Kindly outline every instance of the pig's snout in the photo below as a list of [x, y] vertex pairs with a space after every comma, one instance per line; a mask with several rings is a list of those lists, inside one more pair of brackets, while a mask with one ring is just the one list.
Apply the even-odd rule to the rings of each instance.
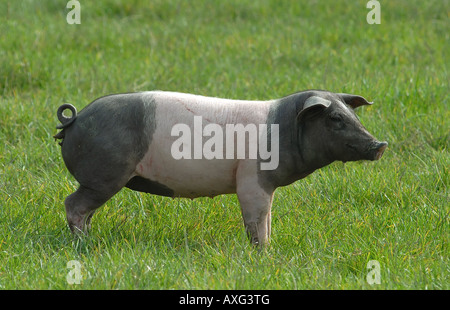
[[361, 159], [374, 161], [375, 160], [379, 160], [382, 156], [384, 152], [388, 145], [388, 143], [386, 142], [380, 142], [376, 140], [371, 141], [367, 146], [362, 149], [358, 149], [356, 146], [348, 144], [345, 145], [359, 155], [357, 159], [351, 159], [354, 160], [361, 160]]
[[388, 143], [386, 142], [377, 142], [379, 141], [375, 142], [371, 148], [371, 150], [373, 154], [373, 159], [371, 160], [379, 160], [382, 156], [384, 152], [388, 145]]

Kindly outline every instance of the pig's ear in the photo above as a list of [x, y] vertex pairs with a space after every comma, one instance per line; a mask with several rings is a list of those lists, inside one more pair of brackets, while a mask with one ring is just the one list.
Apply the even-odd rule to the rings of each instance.
[[341, 96], [345, 103], [349, 105], [354, 109], [360, 106], [365, 105], [370, 105], [374, 103], [372, 102], [368, 102], [364, 97], [357, 95], [342, 93], [337, 94], [340, 96]]
[[303, 107], [299, 113], [297, 115], [297, 119], [300, 119], [306, 112], [307, 111], [312, 109], [316, 107], [326, 108], [330, 106], [331, 105], [331, 101], [321, 97], [316, 96], [312, 96], [305, 100]]

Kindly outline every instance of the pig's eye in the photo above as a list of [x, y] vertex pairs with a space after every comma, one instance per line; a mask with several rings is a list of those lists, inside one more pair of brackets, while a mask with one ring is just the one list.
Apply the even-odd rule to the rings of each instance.
[[330, 115], [330, 119], [334, 122], [341, 122], [342, 120], [342, 118], [338, 115]]
[[337, 114], [333, 114], [329, 116], [330, 121], [331, 119], [332, 127], [335, 129], [339, 130], [344, 128], [345, 126], [345, 124], [341, 116], [342, 115]]

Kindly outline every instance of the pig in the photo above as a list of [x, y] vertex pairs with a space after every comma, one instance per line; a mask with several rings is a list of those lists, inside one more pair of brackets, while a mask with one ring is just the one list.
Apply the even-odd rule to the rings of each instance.
[[[263, 246], [268, 244], [271, 231], [271, 210], [274, 193], [277, 188], [288, 185], [335, 161], [379, 160], [389, 143], [376, 140], [363, 126], [353, 110], [359, 106], [373, 104], [361, 96], [320, 90], [308, 90], [295, 93], [278, 99], [259, 101], [225, 99], [167, 91], [150, 91], [109, 95], [96, 99], [78, 113], [72, 104], [62, 104], [57, 111], [57, 116], [61, 124], [56, 127], [62, 130], [53, 137], [60, 140], [62, 156], [67, 169], [79, 183], [79, 188], [64, 200], [68, 225], [73, 233], [88, 231], [93, 212], [124, 187], [137, 191], [169, 197], [184, 197], [191, 198], [236, 193], [239, 201], [245, 229], [252, 244]], [[269, 159], [259, 154], [255, 157], [177, 157], [173, 155], [174, 146], [180, 137], [174, 130], [178, 124], [184, 124], [184, 128], [194, 129], [193, 119], [200, 116], [204, 124], [214, 124], [215, 128], [225, 130], [229, 124], [256, 125], [266, 125], [266, 152], [278, 150], [278, 154], [272, 153], [273, 157], [278, 157], [270, 169], [263, 169], [262, 163], [266, 163]], [[180, 149], [193, 147], [188, 137], [183, 143], [178, 143]], [[224, 142], [222, 146], [224, 155], [228, 144]], [[65, 115], [64, 110], [69, 110], [72, 115]], [[203, 142], [208, 138], [204, 135], [199, 141]], [[268, 135], [272, 129], [277, 135]]]

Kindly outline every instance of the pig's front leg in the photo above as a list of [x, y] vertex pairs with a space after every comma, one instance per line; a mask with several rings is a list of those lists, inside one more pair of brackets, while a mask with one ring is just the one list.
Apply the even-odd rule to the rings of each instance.
[[273, 192], [268, 192], [258, 184], [257, 178], [256, 174], [243, 175], [238, 173], [237, 176], [237, 194], [240, 204], [245, 227], [250, 240], [255, 245], [264, 246], [268, 244], [270, 236], [271, 226], [271, 208], [273, 197]]

